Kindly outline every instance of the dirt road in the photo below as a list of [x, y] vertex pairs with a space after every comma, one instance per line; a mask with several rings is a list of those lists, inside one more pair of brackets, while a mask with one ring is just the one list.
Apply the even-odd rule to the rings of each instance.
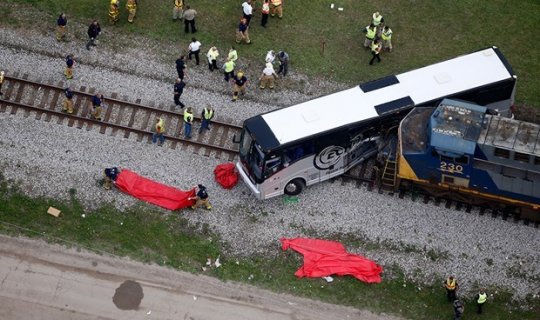
[[390, 320], [399, 318], [383, 315], [375, 315], [369, 312], [273, 293], [237, 283], [224, 283], [214, 278], [194, 275], [157, 266], [144, 264], [115, 257], [99, 255], [33, 240], [0, 236], [0, 312], [2, 319], [145, 319], [176, 319], [189, 320], [212, 319], [265, 319], [269, 320], [280, 319], [349, 319]]

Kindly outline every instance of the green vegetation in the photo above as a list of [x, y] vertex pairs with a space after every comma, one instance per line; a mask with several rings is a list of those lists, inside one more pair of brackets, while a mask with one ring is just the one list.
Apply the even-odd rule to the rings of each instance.
[[[284, 292], [333, 303], [337, 303], [379, 312], [399, 314], [410, 319], [429, 319], [450, 317], [452, 309], [445, 299], [444, 292], [439, 283], [426, 286], [413, 283], [395, 266], [385, 266], [385, 280], [380, 284], [365, 284], [351, 277], [337, 277], [332, 284], [320, 279], [297, 279], [293, 274], [303, 261], [299, 255], [291, 251], [277, 251], [269, 256], [261, 257], [239, 258], [225, 254], [224, 248], [228, 245], [209, 232], [207, 226], [189, 225], [182, 215], [177, 213], [166, 214], [144, 205], [136, 206], [122, 212], [107, 204], [95, 210], [85, 211], [76, 196], [76, 190], [69, 189], [70, 201], [62, 201], [46, 198], [31, 198], [22, 194], [12, 182], [8, 182], [0, 176], [0, 233], [42, 238], [48, 241], [83, 247], [98, 252], [107, 252], [121, 256], [128, 256], [144, 262], [150, 262], [194, 273], [201, 272], [207, 258], [221, 256], [222, 268], [210, 269], [203, 273], [223, 279], [248, 283], [280, 292]], [[529, 305], [537, 305], [536, 309], [527, 311], [520, 310], [517, 304], [510, 303], [510, 294], [500, 292], [489, 299], [481, 318], [473, 314], [474, 304], [471, 300], [466, 301], [468, 305], [467, 319], [535, 319], [540, 311], [538, 301], [528, 301]], [[50, 205], [62, 210], [62, 216], [55, 218], [45, 212]], [[360, 239], [348, 238], [353, 242]], [[497, 288], [488, 291], [494, 293]]]
[[[291, 67], [320, 80], [333, 79], [350, 85], [423, 66], [493, 45], [499, 46], [513, 67], [519, 78], [518, 84], [517, 103], [540, 107], [540, 96], [537, 91], [540, 66], [540, 48], [536, 31], [539, 26], [540, 2], [532, 0], [513, 1], [509, 0], [479, 1], [472, 0], [452, 1], [437, 0], [429, 1], [405, 1], [393, 0], [385, 1], [382, 9], [377, 1], [333, 0], [337, 7], [343, 7], [344, 11], [330, 10], [330, 1], [314, 0], [298, 0], [285, 2], [283, 19], [271, 18], [266, 29], [260, 27], [260, 10], [261, 0], [259, 0], [251, 28], [252, 45], [238, 45], [240, 55], [258, 62], [262, 60], [269, 49], [284, 49], [291, 54]], [[76, 1], [60, 0], [4, 0], [0, 7], [0, 25], [6, 23], [17, 24], [14, 20], [20, 10], [14, 10], [9, 7], [16, 3], [30, 5], [49, 15], [51, 30], [56, 16], [64, 10], [70, 19], [87, 24], [90, 19], [97, 18], [102, 22], [102, 27], [123, 34], [134, 33], [170, 43], [180, 43], [184, 49], [192, 36], [182, 33], [183, 22], [172, 22], [172, 0], [141, 1], [136, 19], [133, 25], [128, 24], [124, 0], [121, 6], [121, 20], [115, 27], [109, 27], [107, 19], [108, 1], [80, 0]], [[195, 35], [204, 44], [203, 51], [211, 45], [219, 46], [223, 55], [230, 45], [234, 44], [234, 32], [241, 14], [240, 0], [198, 0], [192, 6], [200, 13], [196, 20], [200, 31]], [[382, 55], [383, 62], [373, 67], [367, 65], [371, 55], [362, 48], [363, 36], [361, 30], [369, 23], [373, 11], [380, 11], [394, 31], [394, 53]], [[80, 30], [77, 34], [84, 36], [86, 30]]]

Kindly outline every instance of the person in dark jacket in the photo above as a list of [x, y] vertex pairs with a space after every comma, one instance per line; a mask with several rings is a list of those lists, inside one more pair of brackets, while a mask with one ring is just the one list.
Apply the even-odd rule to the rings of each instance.
[[66, 67], [64, 71], [64, 74], [66, 78], [66, 80], [70, 80], [73, 79], [73, 67], [75, 59], [73, 55], [71, 54], [70, 54], [66, 56]]
[[65, 88], [64, 92], [65, 98], [63, 102], [63, 112], [65, 112], [69, 114], [71, 114], [74, 112], [73, 103], [73, 91], [68, 87], [69, 88]]
[[177, 78], [177, 79], [174, 86], [174, 101], [176, 106], [180, 106], [182, 109], [186, 106], [180, 101], [181, 94], [182, 95], [185, 84], [182, 80], [181, 78]]
[[211, 204], [209, 202], [209, 196], [206, 190], [206, 187], [201, 184], [198, 185], [198, 190], [196, 194], [196, 197], [192, 197], [187, 200], [196, 200], [195, 204], [190, 208], [195, 209], [202, 205], [208, 210], [211, 210], [212, 208]]
[[107, 190], [111, 190], [112, 186], [116, 180], [118, 175], [121, 171], [121, 169], [117, 167], [112, 167], [110, 168], [105, 168], [104, 171], [104, 180], [103, 187]]
[[176, 68], [178, 75], [178, 79], [179, 77], [182, 81], [184, 79], [186, 66], [185, 65], [185, 57], [186, 56], [182, 55], [176, 61]]
[[61, 13], [57, 20], [57, 30], [56, 37], [58, 41], [66, 41], [67, 16], [63, 13]]
[[277, 73], [279, 75], [283, 74], [283, 77], [287, 75], [288, 71], [289, 55], [284, 51], [280, 51], [278, 54], [279, 65], [279, 69]]
[[87, 33], [89, 37], [89, 40], [86, 45], [86, 49], [90, 51], [90, 46], [96, 46], [96, 41], [101, 32], [100, 24], [96, 21], [98, 20], [93, 20], [88, 29]]
[[454, 320], [461, 320], [464, 312], [464, 306], [463, 302], [457, 299], [453, 301], [454, 315]]
[[101, 117], [102, 105], [103, 95], [99, 94], [97, 94], [92, 97], [92, 109], [90, 115], [90, 117], [96, 120], [101, 121]]

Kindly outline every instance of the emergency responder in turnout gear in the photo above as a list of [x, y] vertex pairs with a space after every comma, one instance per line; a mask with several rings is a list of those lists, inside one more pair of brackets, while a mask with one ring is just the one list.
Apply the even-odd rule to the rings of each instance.
[[199, 134], [202, 133], [203, 129], [210, 130], [210, 127], [209, 127], [211, 120], [214, 116], [214, 109], [209, 106], [208, 106], [204, 108], [201, 114], [201, 126], [199, 129]]
[[478, 294], [476, 295], [477, 311], [478, 314], [482, 314], [482, 308], [488, 297], [485, 291], [485, 289], [480, 289]]
[[109, 22], [114, 25], [119, 19], [119, 0], [112, 0], [110, 1], [109, 12]]
[[459, 286], [456, 280], [453, 276], [449, 276], [443, 284], [446, 290], [447, 294], [448, 301], [451, 302], [457, 299], [457, 294], [456, 294], [459, 287]]
[[271, 0], [270, 3], [270, 14], [273, 18], [277, 12], [278, 17], [281, 18], [283, 17], [283, 4], [284, 0]]
[[235, 76], [233, 76], [232, 80], [234, 84], [232, 101], [234, 102], [238, 99], [238, 95], [240, 94], [244, 95], [245, 93], [248, 80], [244, 75], [243, 71], [239, 71]]
[[64, 90], [65, 98], [63, 102], [63, 112], [65, 112], [69, 114], [71, 114], [74, 112], [73, 105], [73, 93], [71, 89], [69, 88], [67, 88]]
[[155, 144], [159, 138], [159, 141], [158, 146], [162, 146], [164, 142], [165, 138], [164, 136], [165, 130], [165, 121], [160, 117], [156, 119], [156, 122], [154, 127], [154, 131], [152, 135], [152, 143]]
[[370, 48], [371, 45], [374, 40], [375, 40], [377, 31], [375, 25], [371, 24], [369, 26], [365, 26], [367, 27], [362, 31], [365, 33], [365, 37], [364, 46], [366, 48]]
[[383, 44], [383, 50], [385, 49], [391, 52], [393, 48], [392, 45], [391, 41], [392, 35], [392, 31], [389, 26], [384, 26], [383, 31], [381, 35], [381, 37]]
[[128, 11], [128, 22], [132, 24], [135, 17], [137, 9], [137, 0], [127, 0], [126, 4], [126, 8]]
[[184, 1], [182, 0], [174, 0], [173, 15], [173, 20], [182, 19], [183, 19], [183, 13]]
[[274, 80], [278, 77], [274, 70], [272, 63], [268, 62], [267, 62], [265, 67], [263, 70], [261, 75], [259, 79], [260, 81], [260, 89], [265, 89], [267, 85], [268, 85], [270, 89], [274, 89]]
[[3, 92], [1, 90], [3, 84], [5, 79], [4, 74], [5, 76], [5, 72], [4, 71], [0, 71], [0, 96], [4, 95], [3, 94]]
[[193, 111], [191, 107], [188, 107], [184, 112], [183, 116], [184, 122], [184, 130], [185, 138], [187, 139], [191, 139], [191, 135], [192, 123], [194, 118]]
[[57, 26], [56, 39], [59, 41], [66, 41], [66, 33], [67, 19], [65, 14], [63, 13], [61, 13], [58, 18], [57, 21]]
[[210, 48], [207, 54], [208, 64], [209, 70], [213, 72], [216, 69], [218, 69], [217, 64], [217, 59], [219, 56], [219, 52], [218, 50], [215, 46]]
[[196, 200], [195, 204], [190, 208], [195, 209], [202, 205], [208, 210], [211, 210], [212, 208], [211, 204], [209, 202], [209, 198], [208, 194], [206, 190], [206, 187], [201, 184], [198, 185], [198, 190], [196, 194], [196, 197], [191, 197], [187, 200]]
[[103, 174], [104, 172], [104, 181], [103, 186], [106, 190], [110, 190], [115, 181], [116, 181], [117, 177], [121, 170], [120, 169], [116, 167], [111, 167], [113, 168], [105, 168]]
[[90, 118], [100, 121], [101, 121], [102, 103], [104, 99], [102, 94], [95, 94], [92, 98], [92, 109], [90, 113]]
[[68, 55], [67, 55], [65, 60], [66, 62], [66, 67], [64, 71], [64, 74], [67, 80], [71, 80], [73, 77], [73, 72], [74, 58], [72, 54]]

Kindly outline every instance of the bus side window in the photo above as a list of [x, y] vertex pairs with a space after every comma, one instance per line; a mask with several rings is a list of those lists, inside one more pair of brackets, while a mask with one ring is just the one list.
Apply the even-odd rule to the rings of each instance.
[[265, 164], [264, 177], [267, 178], [271, 176], [276, 172], [277, 172], [281, 164], [281, 159], [280, 157], [276, 157], [266, 161]]

